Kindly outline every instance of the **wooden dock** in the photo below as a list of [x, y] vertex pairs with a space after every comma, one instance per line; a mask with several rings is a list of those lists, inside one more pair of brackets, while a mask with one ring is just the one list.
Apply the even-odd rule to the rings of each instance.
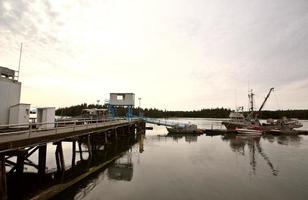
[[[109, 144], [113, 141], [118, 140], [118, 137], [124, 138], [133, 136], [140, 132], [145, 130], [145, 122], [139, 119], [131, 120], [122, 120], [102, 121], [90, 121], [74, 122], [70, 123], [66, 122], [61, 124], [61, 122], [55, 123], [55, 128], [44, 130], [38, 129], [34, 129], [35, 124], [31, 124], [28, 129], [26, 129], [19, 131], [2, 131], [0, 135], [0, 199], [4, 200], [8, 198], [7, 176], [13, 174], [17, 177], [17, 181], [22, 179], [24, 171], [24, 167], [28, 165], [36, 168], [39, 176], [44, 177], [46, 174], [46, 170], [47, 144], [50, 143], [56, 145], [55, 156], [57, 168], [57, 172], [65, 171], [65, 165], [62, 142], [72, 142], [72, 166], [76, 165], [76, 154], [82, 152], [81, 142], [86, 145], [89, 158], [91, 158], [95, 150], [95, 146]], [[28, 159], [34, 152], [38, 152], [38, 158], [37, 165]], [[12, 161], [11, 157], [16, 157], [16, 162]], [[78, 145], [79, 151], [76, 150], [76, 142]], [[10, 168], [10, 170], [6, 172], [6, 166]], [[82, 161], [82, 154], [80, 154], [80, 158]]]
[[[264, 131], [263, 134], [264, 135], [308, 135], [308, 131], [306, 130], [289, 130], [291, 131], [283, 130], [272, 130], [268, 131]], [[215, 136], [219, 135], [234, 134], [238, 134], [235, 130], [217, 129], [205, 129], [205, 131], [204, 131], [207, 136]]]

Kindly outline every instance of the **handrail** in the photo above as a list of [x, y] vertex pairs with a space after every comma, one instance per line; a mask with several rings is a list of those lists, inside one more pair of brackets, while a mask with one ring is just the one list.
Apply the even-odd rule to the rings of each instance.
[[[101, 124], [107, 122], [115, 122], [121, 120], [122, 120], [122, 118], [118, 118], [116, 119], [102, 119], [82, 120], [84, 121], [79, 120], [75, 120], [60, 122], [62, 121], [36, 123], [18, 124], [16, 124], [0, 125], [0, 129], [1, 127], [14, 128], [19, 128], [22, 126], [28, 127], [28, 129], [24, 130], [14, 131], [10, 131], [2, 133], [0, 133], [0, 137], [4, 135], [13, 134], [15, 134], [28, 133], [28, 137], [30, 137], [31, 133], [40, 131], [45, 130], [54, 130], [56, 135], [57, 134], [59, 130], [67, 129], [72, 128], [72, 131], [75, 131], [77, 127], [85, 126], [87, 129], [89, 125], [93, 125], [93, 127], [98, 127], [98, 124]], [[51, 128], [41, 128], [32, 129], [33, 126], [47, 125], [51, 124], [55, 125]], [[62, 124], [66, 124], [66, 126], [58, 126]], [[78, 124], [78, 122], [80, 123], [82, 124]]]
[[22, 126], [39, 125], [56, 124], [64, 124], [78, 122], [101, 122], [112, 121], [116, 121], [113, 119], [101, 119], [99, 120], [95, 119], [91, 119], [93, 120], [88, 120], [80, 121], [76, 120], [66, 121], [61, 121], [49, 122], [33, 123], [29, 122], [29, 123], [18, 124], [14, 124], [0, 125], [0, 127], [12, 127], [16, 126], [18, 127]]

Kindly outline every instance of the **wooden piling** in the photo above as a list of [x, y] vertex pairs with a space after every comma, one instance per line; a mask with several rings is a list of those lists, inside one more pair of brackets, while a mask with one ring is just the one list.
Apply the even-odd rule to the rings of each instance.
[[80, 156], [80, 160], [83, 160], [82, 151], [81, 141], [78, 141], [78, 144]]
[[117, 129], [114, 129], [115, 133], [115, 138], [117, 142], [118, 138]]
[[7, 190], [6, 177], [5, 160], [5, 156], [2, 154], [0, 154], [0, 199], [7, 200]]
[[107, 144], [108, 143], [107, 132], [103, 133], [105, 134], [105, 144]]
[[89, 158], [92, 158], [92, 146], [91, 139], [91, 135], [88, 135], [87, 138], [87, 144], [88, 148]]
[[76, 154], [76, 141], [72, 141], [72, 164], [71, 164], [73, 168], [75, 166]]
[[41, 177], [45, 175], [46, 164], [47, 150], [47, 145], [45, 144], [46, 145], [39, 146], [38, 164], [38, 173], [39, 177]]
[[63, 154], [62, 142], [58, 142], [57, 144], [56, 151], [56, 157], [57, 167], [58, 171], [64, 171], [65, 169], [64, 155]]
[[22, 154], [21, 154], [17, 156], [16, 170], [16, 174], [18, 178], [19, 182], [22, 177], [24, 168], [24, 166], [25, 156]]

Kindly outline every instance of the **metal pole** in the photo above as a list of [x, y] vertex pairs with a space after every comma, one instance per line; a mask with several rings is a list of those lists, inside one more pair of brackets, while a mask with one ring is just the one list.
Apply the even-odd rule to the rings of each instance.
[[20, 52], [19, 60], [18, 69], [18, 77], [17, 82], [19, 80], [20, 72], [20, 68], [22, 53], [22, 47], [23, 43], [21, 43]]

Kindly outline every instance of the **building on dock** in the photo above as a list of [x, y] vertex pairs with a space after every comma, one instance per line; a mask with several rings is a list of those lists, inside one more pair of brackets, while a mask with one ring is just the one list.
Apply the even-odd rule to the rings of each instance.
[[0, 103], [0, 125], [7, 125], [9, 124], [10, 116], [10, 109], [11, 107], [19, 104], [20, 102], [21, 86], [21, 82], [17, 81], [16, 71], [5, 67], [0, 67]]
[[110, 93], [110, 99], [109, 103], [112, 105], [117, 106], [134, 106], [135, 104], [135, 94], [133, 93]]
[[10, 107], [9, 112], [9, 124], [14, 128], [27, 128], [29, 123], [30, 111], [30, 104], [19, 103]]
[[55, 124], [55, 107], [39, 107], [41, 108], [37, 108], [37, 121], [38, 125], [37, 128], [40, 129], [51, 129], [55, 127], [54, 122]]
[[127, 108], [127, 112], [126, 117], [129, 119], [131, 119], [133, 115], [133, 108], [135, 104], [135, 94], [133, 93], [110, 93], [110, 98], [108, 104], [108, 108], [109, 116], [110, 114], [113, 118], [117, 116], [117, 107], [125, 107]]

